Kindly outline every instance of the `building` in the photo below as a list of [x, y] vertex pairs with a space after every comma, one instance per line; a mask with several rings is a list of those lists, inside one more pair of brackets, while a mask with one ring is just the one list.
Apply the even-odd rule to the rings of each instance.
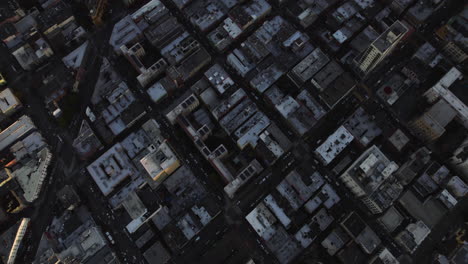
[[149, 248], [143, 253], [144, 258], [145, 258], [148, 263], [160, 264], [164, 264], [168, 262], [171, 258], [170, 254], [169, 253], [164, 247], [161, 243], [160, 241], [157, 241]]
[[78, 26], [77, 24], [71, 8], [68, 4], [61, 0], [55, 1], [42, 12], [37, 16], [38, 27], [41, 31], [51, 42], [58, 45], [63, 44], [68, 45], [71, 41], [81, 37], [85, 34], [84, 29]]
[[403, 13], [415, 0], [395, 0], [391, 1], [387, 1], [390, 2], [390, 8], [394, 11], [399, 14]]
[[137, 173], [137, 171], [131, 161], [125, 153], [123, 146], [119, 143], [117, 143], [96, 160], [87, 167], [89, 173], [96, 183], [103, 194], [106, 196], [110, 194], [114, 191], [114, 188], [127, 178]]
[[448, 211], [445, 205], [437, 197], [433, 196], [429, 196], [425, 198], [421, 199], [418, 194], [411, 190], [406, 190], [398, 200], [399, 203], [405, 210], [410, 216], [419, 221], [423, 221], [421, 222], [430, 229], [431, 229], [439, 223], [447, 213]]
[[315, 75], [312, 79], [311, 82], [317, 89], [320, 93], [319, 92], [319, 96], [326, 105], [331, 109], [334, 107], [342, 100], [352, 91], [355, 86], [356, 82], [349, 72], [345, 72], [341, 66], [335, 61], [331, 61], [319, 71]]
[[0, 234], [0, 242], [2, 246], [1, 248], [0, 246], [0, 259], [3, 263], [7, 263], [10, 253], [13, 244], [20, 225], [20, 222], [18, 221]]
[[451, 165], [460, 175], [465, 181], [468, 181], [468, 136], [453, 153], [453, 155], [450, 159], [449, 161]]
[[381, 224], [388, 233], [392, 233], [394, 231], [402, 224], [405, 219], [403, 216], [395, 207], [391, 206], [381, 217], [379, 217], [377, 221]]
[[108, 240], [112, 243], [113, 239], [110, 235], [105, 236], [102, 230], [96, 224], [90, 213], [86, 207], [81, 206], [71, 210], [67, 210], [61, 215], [53, 219], [46, 232], [42, 237], [40, 244], [45, 246], [39, 247], [34, 263], [52, 264], [57, 262], [64, 263], [92, 263], [115, 264], [119, 263], [115, 254], [110, 247]]
[[25, 40], [19, 39], [19, 44], [11, 48], [11, 53], [15, 58], [20, 66], [25, 70], [30, 70], [44, 62], [47, 58], [51, 57], [54, 53], [52, 49], [46, 41], [39, 34], [35, 29], [31, 29], [32, 33], [28, 36], [22, 37]]
[[25, 136], [30, 132], [36, 128], [31, 119], [27, 116], [22, 116], [14, 123], [0, 133], [0, 151], [4, 150], [5, 149], [10, 146], [18, 140]]
[[[6, 154], [4, 158], [5, 165], [4, 166], [0, 184], [3, 194], [6, 190], [13, 195], [18, 204], [14, 209], [9, 207], [8, 211], [17, 212], [21, 210], [26, 206], [34, 202], [39, 196], [50, 165], [52, 161], [52, 154], [42, 136], [37, 132], [31, 132], [36, 128], [29, 118], [30, 117], [24, 116], [2, 132], [0, 136], [3, 136], [3, 150]], [[8, 148], [8, 152], [4, 150]]]
[[332, 256], [333, 256], [339, 251], [350, 241], [350, 237], [349, 236], [342, 228], [338, 226], [321, 242], [321, 245], [326, 249], [328, 254]]
[[440, 100], [435, 104], [421, 116], [410, 122], [409, 127], [417, 137], [426, 142], [435, 140], [441, 136], [445, 133], [445, 127], [455, 118], [457, 114], [455, 110], [444, 100]]
[[217, 27], [207, 35], [207, 37], [211, 44], [219, 51], [223, 51], [231, 44], [242, 35], [242, 33], [258, 21], [265, 17], [271, 10], [270, 4], [264, 0], [254, 0], [249, 2], [245, 2], [235, 7], [228, 12], [228, 17]]
[[[34, 156], [30, 159], [23, 160], [23, 166], [11, 172], [11, 178], [15, 179], [18, 183], [22, 190], [22, 196], [27, 203], [32, 203], [38, 198], [40, 193], [42, 189], [43, 183], [45, 179], [48, 174], [48, 168], [51, 163], [52, 159], [52, 154], [48, 148], [44, 147]], [[6, 173], [10, 173], [9, 169]]]
[[186, 16], [190, 18], [190, 22], [195, 26], [202, 32], [206, 32], [210, 30], [214, 27], [226, 16], [230, 9], [234, 8], [239, 2], [237, 1], [217, 1], [204, 0], [200, 1], [193, 1], [186, 8], [182, 9]]
[[366, 75], [377, 67], [383, 60], [389, 56], [395, 48], [401, 41], [405, 39], [410, 31], [409, 27], [402, 22], [397, 21], [384, 32], [375, 40], [374, 40], [366, 50], [354, 60], [356, 66], [358, 71], [362, 76]]
[[354, 136], [343, 126], [341, 126], [332, 134], [315, 150], [315, 154], [321, 161], [324, 165], [328, 165], [354, 140]]
[[28, 218], [22, 218], [21, 222], [16, 233], [13, 243], [11, 246], [10, 253], [9, 252], [8, 260], [4, 263], [9, 264], [14, 264], [17, 256], [18, 251], [23, 241], [23, 239], [29, 226], [30, 219]]
[[275, 108], [294, 131], [301, 136], [309, 132], [322, 117], [325, 116], [326, 112], [322, 105], [318, 103], [306, 89], [302, 90], [295, 98], [282, 92], [275, 84], [269, 89], [264, 94], [267, 100], [274, 105]]
[[443, 53], [449, 57], [454, 63], [462, 64], [468, 57], [466, 46], [464, 41], [466, 33], [466, 25], [468, 18], [466, 15], [466, 6], [465, 9], [455, 16], [449, 19], [447, 23], [436, 30], [436, 36], [441, 40], [443, 47]]
[[263, 169], [263, 168], [258, 161], [254, 159], [251, 163], [236, 176], [235, 179], [228, 184], [224, 187], [224, 192], [232, 199], [234, 196], [237, 190], [243, 186], [249, 180], [254, 176], [259, 174]]
[[400, 263], [397, 259], [387, 248], [382, 248], [379, 253], [370, 260], [369, 264], [377, 264], [381, 263], [390, 264], [398, 264]]
[[468, 107], [454, 94], [448, 88], [458, 80], [463, 79], [463, 74], [456, 67], [452, 67], [438, 82], [424, 93], [424, 97], [426, 98], [429, 103], [434, 103], [438, 101], [438, 99], [444, 100], [448, 104], [456, 111], [457, 120], [466, 128], [468, 129]]
[[220, 214], [219, 207], [215, 201], [216, 199], [208, 192], [200, 181], [185, 164], [178, 169], [163, 182], [159, 193], [167, 198], [167, 208], [155, 212], [151, 219], [156, 225], [161, 232], [166, 244], [173, 251], [177, 251], [181, 249], [193, 239], [195, 239], [200, 232]]
[[192, 94], [186, 98], [179, 104], [175, 107], [168, 113], [166, 114], [166, 118], [168, 119], [171, 124], [175, 124], [178, 116], [187, 114], [194, 110], [199, 104], [200, 103], [198, 99], [195, 95]]
[[72, 185], [65, 185], [62, 189], [58, 190], [57, 194], [57, 198], [63, 208], [67, 210], [72, 210], [78, 207], [78, 206], [81, 202], [81, 200], [75, 189]]
[[429, 18], [435, 10], [433, 3], [432, 3], [428, 1], [416, 1], [416, 2], [413, 6], [408, 9], [406, 13], [404, 19], [416, 26], [418, 26], [422, 24], [429, 19]]
[[329, 62], [328, 56], [319, 48], [318, 48], [313, 51], [292, 69], [288, 76], [299, 88], [306, 82], [312, 78], [317, 72]]
[[90, 157], [99, 150], [103, 148], [103, 146], [100, 140], [95, 134], [87, 121], [83, 120], [79, 131], [77, 136], [74, 140], [72, 145], [82, 159], [86, 159]]
[[422, 221], [418, 221], [415, 223], [410, 223], [406, 228], [406, 229], [399, 233], [395, 238], [398, 244], [402, 246], [403, 249], [409, 253], [414, 253], [421, 243], [424, 241], [431, 231], [431, 229], [425, 225]]
[[110, 38], [109, 43], [114, 49], [117, 54], [120, 54], [121, 48], [123, 46], [136, 41], [140, 39], [144, 35], [142, 31], [132, 19], [130, 15], [128, 15], [122, 19], [115, 24]]
[[97, 115], [96, 121], [93, 122], [96, 130], [106, 142], [110, 143], [114, 137], [118, 135], [128, 128], [147, 113], [144, 105], [139, 102], [134, 94], [125, 82], [122, 81], [118, 83], [111, 83], [110, 91], [104, 94], [104, 100], [101, 100], [100, 104], [94, 107], [94, 111], [97, 112], [96, 117]]
[[180, 167], [180, 162], [178, 158], [167, 142], [164, 142], [157, 147], [151, 144], [148, 148], [150, 152], [144, 157], [140, 161], [141, 164], [147, 172], [152, 179], [157, 182], [161, 182], [174, 172], [174, 171]]
[[399, 167], [396, 163], [391, 161], [383, 154], [379, 148], [374, 145], [367, 150], [340, 176], [340, 180], [350, 189], [352, 193], [364, 203], [373, 214], [381, 213], [389, 207], [399, 196], [402, 192], [403, 188], [393, 176], [393, 173], [397, 171]]
[[89, 10], [89, 14], [93, 23], [98, 26], [103, 24], [103, 20], [102, 20], [106, 10], [106, 8], [108, 4], [108, 0], [85, 0], [86, 5]]
[[0, 110], [2, 115], [7, 116], [11, 115], [17, 111], [22, 105], [18, 98], [15, 96], [10, 88], [6, 88], [0, 92]]
[[357, 213], [353, 211], [340, 223], [341, 226], [356, 243], [361, 247], [364, 252], [368, 254], [372, 254], [377, 248], [381, 243], [381, 241], [377, 235], [361, 218]]
[[395, 174], [398, 179], [399, 179], [400, 183], [404, 185], [408, 185], [421, 171], [431, 160], [431, 152], [426, 147], [422, 147], [411, 154], [409, 159], [403, 164]]
[[343, 124], [346, 129], [364, 146], [368, 146], [374, 139], [382, 134], [382, 130], [378, 126], [375, 120], [375, 117], [370, 115], [360, 106]]
[[430, 109], [426, 111], [423, 115], [413, 120], [409, 125], [410, 129], [421, 139], [425, 141], [431, 141], [440, 137], [445, 132], [445, 128], [454, 118], [458, 121], [466, 128], [468, 128], [468, 107], [456, 96], [449, 90], [450, 86], [463, 77], [463, 75], [457, 68], [453, 67], [433, 86], [424, 93], [424, 96], [429, 103], [433, 104]]
[[[306, 0], [300, 0], [293, 3], [289, 3], [293, 6], [287, 8], [288, 12], [298, 20], [301, 26], [305, 28], [311, 26], [319, 17], [326, 10], [337, 2], [336, 0], [321, 0], [313, 2], [313, 3]], [[285, 2], [280, 0], [277, 2]]]
[[[165, 153], [169, 156], [168, 160], [171, 160], [175, 156], [166, 144], [164, 147], [164, 153], [159, 150], [160, 145], [165, 141], [159, 130], [159, 126], [154, 119], [150, 119], [141, 126], [142, 127], [130, 134], [124, 139], [114, 145], [87, 167], [88, 171], [104, 195], [107, 196], [115, 191], [115, 195], [111, 197], [110, 202], [116, 208], [125, 198], [131, 192], [144, 182], [145, 169], [140, 162], [144, 157], [154, 152], [160, 155]], [[164, 163], [164, 158], [156, 162], [163, 162], [165, 169], [170, 169], [165, 167], [173, 163]]]
[[398, 151], [400, 152], [401, 150], [405, 148], [405, 146], [409, 143], [410, 139], [406, 136], [406, 134], [399, 129], [397, 129], [388, 139], [388, 140], [393, 147]]

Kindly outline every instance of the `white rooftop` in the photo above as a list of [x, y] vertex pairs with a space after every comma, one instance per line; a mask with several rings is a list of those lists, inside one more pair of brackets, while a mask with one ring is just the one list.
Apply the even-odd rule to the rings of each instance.
[[468, 128], [468, 107], [455, 95], [448, 89], [456, 80], [463, 78], [463, 75], [457, 68], [453, 67], [441, 79], [431, 88], [424, 94], [431, 102], [435, 96], [435, 98], [442, 98], [456, 111], [458, 116], [465, 128]]
[[40, 192], [42, 188], [43, 182], [47, 174], [47, 170], [50, 164], [52, 157], [51, 153], [48, 148], [43, 148], [37, 155], [36, 160], [34, 159], [31, 160], [22, 167], [18, 169], [13, 172], [13, 177], [16, 178], [24, 193], [24, 199], [28, 202], [32, 202], [37, 199]]
[[27, 155], [31, 155], [32, 154], [46, 145], [46, 143], [40, 133], [35, 131], [20, 141], [16, 142], [10, 149], [10, 150], [18, 161], [20, 160]]
[[157, 82], [149, 88], [148, 88], [147, 92], [150, 97], [154, 103], [157, 103], [165, 97], [167, 96], [167, 92], [163, 86], [160, 82]]
[[270, 211], [263, 203], [259, 203], [245, 218], [260, 237], [266, 239], [266, 237], [270, 237], [272, 232], [274, 233], [274, 229], [273, 225], [278, 221], [275, 217]]
[[2, 113], [6, 113], [10, 110], [14, 109], [15, 108], [21, 104], [17, 97], [15, 96], [10, 88], [7, 88], [0, 92], [0, 110]]
[[321, 144], [315, 151], [316, 154], [326, 166], [332, 161], [354, 140], [354, 136], [343, 126], [340, 126], [335, 132], [326, 139], [326, 141]]
[[0, 133], [0, 151], [4, 150], [6, 148], [15, 142], [23, 136], [32, 130], [36, 128], [32, 121], [29, 117], [25, 115], [21, 117], [14, 123]]
[[86, 41], [76, 49], [62, 59], [63, 63], [69, 68], [76, 69], [80, 68], [86, 53], [89, 43], [89, 41]]
[[126, 154], [124, 149], [120, 143], [117, 143], [87, 167], [88, 171], [104, 195], [109, 195], [120, 182], [134, 174], [138, 173], [130, 160]]
[[120, 49], [120, 47], [130, 42], [135, 39], [139, 35], [143, 33], [140, 29], [132, 19], [130, 15], [128, 15], [115, 24], [110, 38], [109, 43], [114, 49], [117, 53]]

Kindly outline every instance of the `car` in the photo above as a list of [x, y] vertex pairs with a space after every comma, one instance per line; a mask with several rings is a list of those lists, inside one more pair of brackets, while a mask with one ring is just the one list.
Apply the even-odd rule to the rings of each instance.
[[115, 244], [115, 240], [114, 242], [113, 238], [109, 232], [107, 232], [105, 233], [108, 238], [108, 239], [111, 243], [113, 246]]
[[2, 74], [0, 72], [0, 86], [6, 85], [7, 83]]

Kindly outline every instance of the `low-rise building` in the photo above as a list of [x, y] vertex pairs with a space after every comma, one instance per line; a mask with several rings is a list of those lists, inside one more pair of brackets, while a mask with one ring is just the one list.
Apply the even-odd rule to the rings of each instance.
[[103, 146], [100, 140], [95, 134], [87, 121], [83, 119], [80, 129], [76, 138], [74, 139], [73, 144], [74, 149], [76, 150], [82, 159], [86, 159], [90, 157], [99, 150], [103, 148]]
[[153, 180], [157, 182], [161, 182], [174, 172], [174, 171], [180, 167], [180, 162], [178, 158], [167, 142], [164, 142], [157, 147], [151, 144], [149, 147], [150, 152], [144, 157], [140, 161], [141, 164], [145, 169], [149, 175]]
[[377, 137], [382, 134], [382, 130], [378, 127], [375, 121], [375, 117], [370, 115], [361, 107], [359, 107], [345, 122], [343, 125], [363, 146], [367, 146]]
[[343, 126], [341, 126], [332, 134], [315, 150], [315, 154], [321, 161], [324, 165], [328, 165], [354, 140], [354, 136]]
[[405, 230], [404, 230], [395, 237], [395, 240], [402, 246], [404, 250], [410, 253], [413, 253], [426, 238], [432, 230], [426, 226], [422, 221], [418, 221], [415, 223], [411, 223], [407, 226]]
[[342, 228], [346, 231], [359, 246], [368, 254], [372, 254], [377, 248], [381, 244], [381, 240], [376, 234], [361, 218], [357, 213], [353, 211], [340, 223]]
[[18, 98], [14, 95], [13, 91], [9, 88], [6, 88], [0, 92], [0, 107], [1, 115], [5, 116], [9, 116], [16, 112], [22, 105]]

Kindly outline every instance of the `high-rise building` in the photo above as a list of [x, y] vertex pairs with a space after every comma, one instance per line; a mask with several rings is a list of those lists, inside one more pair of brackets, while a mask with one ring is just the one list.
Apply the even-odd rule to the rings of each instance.
[[440, 100], [421, 116], [415, 119], [409, 123], [409, 127], [417, 137], [424, 141], [432, 141], [442, 136], [445, 132], [445, 127], [455, 118], [456, 114], [455, 110], [448, 104], [444, 100]]
[[356, 65], [358, 72], [364, 76], [370, 72], [393, 51], [396, 46], [404, 39], [410, 31], [409, 26], [399, 21], [395, 21], [389, 28], [370, 44], [370, 46], [361, 54], [355, 58], [354, 62]]
[[435, 103], [432, 107], [421, 116], [412, 121], [409, 125], [410, 129], [421, 139], [425, 141], [429, 141], [434, 140], [441, 136], [445, 131], [445, 126], [454, 119], [458, 120], [465, 128], [468, 128], [468, 107], [454, 94], [448, 89], [450, 86], [458, 80], [463, 78], [463, 75], [457, 68], [453, 67], [433, 86], [424, 93], [424, 96], [428, 102], [432, 104]]
[[383, 154], [379, 148], [374, 145], [362, 154], [340, 177], [345, 186], [349, 188], [352, 193], [364, 203], [373, 214], [381, 213], [389, 207], [398, 197], [403, 189], [403, 188], [394, 177], [393, 174], [399, 167], [395, 162], [391, 161]]
[[449, 160], [449, 161], [452, 166], [459, 174], [465, 181], [468, 181], [468, 137], [465, 138], [465, 139], [460, 145], [453, 153], [453, 155]]

